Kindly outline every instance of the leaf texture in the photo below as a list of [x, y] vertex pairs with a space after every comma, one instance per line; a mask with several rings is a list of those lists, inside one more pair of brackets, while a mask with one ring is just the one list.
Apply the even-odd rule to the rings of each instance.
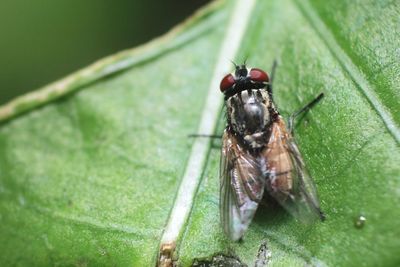
[[[20, 98], [0, 108], [0, 266], [102, 265], [129, 266], [154, 266], [158, 259], [160, 240], [171, 213], [194, 141], [186, 136], [196, 133], [206, 103], [208, 88], [225, 34], [229, 30], [234, 1], [218, 1], [200, 11], [192, 18], [165, 36], [143, 47], [114, 55], [34, 93]], [[246, 58], [249, 65], [268, 70], [276, 58], [279, 63], [274, 84], [275, 99], [282, 115], [287, 116], [323, 90], [326, 98], [296, 124], [295, 137], [309, 171], [316, 183], [322, 207], [327, 216], [326, 222], [307, 225], [299, 223], [276, 204], [261, 205], [242, 242], [232, 242], [224, 235], [219, 223], [219, 176], [220, 140], [214, 140], [207, 150], [207, 161], [188, 221], [181, 230], [172, 259], [182, 266], [189, 266], [196, 260], [209, 260], [218, 253], [231, 256], [252, 267], [256, 261], [258, 248], [266, 243], [270, 257], [267, 266], [398, 266], [400, 242], [400, 152], [399, 148], [400, 98], [398, 87], [400, 80], [399, 39], [400, 7], [397, 1], [265, 1], [258, 0], [252, 12], [249, 24], [236, 58], [226, 58], [241, 62]], [[355, 220], [361, 215], [367, 219], [363, 228], [355, 227]], [[225, 123], [222, 115], [216, 134], [221, 134]]]

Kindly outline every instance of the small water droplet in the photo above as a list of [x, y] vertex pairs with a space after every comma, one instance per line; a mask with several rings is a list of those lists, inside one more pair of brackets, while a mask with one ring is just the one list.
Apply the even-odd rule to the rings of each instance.
[[354, 224], [356, 228], [360, 229], [363, 228], [366, 222], [366, 217], [362, 215], [359, 215], [356, 219]]

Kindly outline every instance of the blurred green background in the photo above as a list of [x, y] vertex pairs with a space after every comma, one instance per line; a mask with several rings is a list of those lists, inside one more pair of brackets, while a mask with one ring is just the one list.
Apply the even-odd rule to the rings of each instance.
[[38, 88], [58, 79], [103, 57], [124, 49], [134, 47], [162, 34], [189, 16], [200, 7], [211, 1], [203, 0], [190, 1], [176, 0], [163, 1], [125, 0], [108, 1], [104, 0], [37, 0], [33, 1], [17, 0], [0, 0], [0, 105], [19, 95]]

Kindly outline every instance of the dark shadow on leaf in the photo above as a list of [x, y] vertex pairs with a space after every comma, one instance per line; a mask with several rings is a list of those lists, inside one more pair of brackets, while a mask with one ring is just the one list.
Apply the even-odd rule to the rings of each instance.
[[268, 228], [270, 225], [278, 223], [283, 224], [287, 222], [287, 221], [291, 219], [290, 215], [278, 204], [276, 200], [266, 193], [265, 194], [262, 201], [259, 206], [255, 216], [253, 220], [253, 223], [258, 225], [263, 228], [264, 227]]

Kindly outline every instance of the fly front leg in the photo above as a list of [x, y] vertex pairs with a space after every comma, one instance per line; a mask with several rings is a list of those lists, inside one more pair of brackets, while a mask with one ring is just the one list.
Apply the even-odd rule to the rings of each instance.
[[300, 115], [308, 111], [314, 106], [323, 98], [324, 94], [325, 93], [320, 93], [318, 96], [302, 108], [299, 110], [295, 112], [289, 117], [288, 124], [288, 128], [289, 132], [293, 135], [294, 127], [294, 120]]
[[270, 79], [267, 88], [268, 93], [271, 100], [273, 101], [273, 83], [275, 75], [275, 72], [278, 64], [276, 59], [274, 59], [273, 64], [271, 68], [271, 70]]

